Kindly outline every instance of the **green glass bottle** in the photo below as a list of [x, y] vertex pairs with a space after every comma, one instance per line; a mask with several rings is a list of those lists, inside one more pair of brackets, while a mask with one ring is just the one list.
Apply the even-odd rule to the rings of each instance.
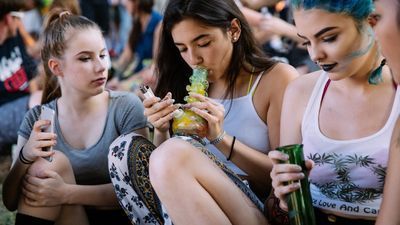
[[[172, 130], [174, 134], [182, 135], [187, 136], [196, 136], [202, 138], [206, 136], [208, 128], [208, 124], [206, 120], [192, 111], [188, 109], [179, 109], [175, 113], [172, 125]], [[208, 72], [206, 68], [202, 67], [197, 67], [193, 69], [193, 74], [189, 77], [190, 85], [185, 86], [188, 92], [192, 92], [207, 96], [208, 81], [207, 80]], [[188, 103], [198, 102], [198, 100], [189, 96], [185, 96], [184, 100]]]
[[296, 190], [297, 191], [291, 193], [287, 196], [287, 200], [289, 212], [289, 220], [291, 225], [316, 225], [313, 205], [310, 191], [309, 184], [305, 163], [303, 152], [303, 144], [293, 144], [295, 145], [290, 145], [278, 147], [277, 150], [283, 152], [289, 156], [289, 160], [281, 163], [295, 164], [302, 167], [302, 171], [306, 176], [298, 182], [300, 182], [300, 189]]

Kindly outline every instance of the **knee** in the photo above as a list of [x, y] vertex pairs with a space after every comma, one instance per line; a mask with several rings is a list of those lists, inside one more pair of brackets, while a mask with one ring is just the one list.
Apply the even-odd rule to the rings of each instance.
[[151, 154], [149, 162], [149, 174], [151, 183], [155, 186], [161, 185], [165, 182], [169, 182], [175, 176], [171, 176], [171, 174], [175, 174], [183, 170], [184, 170], [185, 164], [188, 163], [190, 157], [194, 147], [190, 144], [182, 140], [174, 138], [171, 138], [166, 141], [155, 150]]
[[40, 158], [33, 163], [29, 168], [27, 172], [29, 174], [33, 176], [41, 176], [42, 172], [46, 170], [51, 170], [56, 172], [62, 177], [66, 174], [73, 174], [73, 171], [69, 160], [63, 153], [59, 151], [55, 151], [52, 161], [50, 162], [43, 158]]

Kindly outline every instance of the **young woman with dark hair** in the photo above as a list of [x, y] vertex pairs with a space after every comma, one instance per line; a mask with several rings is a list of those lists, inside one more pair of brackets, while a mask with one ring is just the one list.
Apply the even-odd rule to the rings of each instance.
[[[162, 17], [161, 15], [152, 9], [155, 0], [129, 0], [125, 4], [133, 19], [132, 29], [129, 36], [128, 42], [119, 58], [112, 64], [115, 71], [116, 77], [111, 80], [107, 86], [113, 89], [130, 91], [138, 90], [138, 86], [143, 83], [145, 84], [154, 86], [155, 83], [154, 68], [153, 62], [157, 51]], [[134, 64], [134, 68], [130, 68], [130, 64]]]
[[[158, 77], [158, 84], [154, 94], [158, 96], [144, 99], [145, 114], [154, 127], [154, 144], [159, 147], [150, 155], [150, 179], [155, 191], [144, 195], [138, 191], [137, 185], [143, 175], [133, 176], [138, 165], [149, 164], [137, 164], [134, 156], [126, 157], [131, 151], [128, 146], [136, 146], [129, 136], [122, 136], [113, 143], [116, 151], [109, 156], [112, 175], [119, 174], [112, 179], [122, 203], [130, 214], [135, 217], [135, 210], [128, 210], [133, 207], [142, 209], [140, 202], [130, 200], [138, 197], [156, 195], [165, 208], [163, 222], [178, 224], [268, 224], [262, 213], [263, 206], [260, 199], [265, 198], [265, 191], [271, 187], [268, 173], [271, 169], [271, 163], [267, 155], [268, 151], [278, 146], [280, 115], [283, 93], [288, 83], [298, 75], [295, 69], [291, 66], [273, 61], [266, 57], [257, 46], [248, 24], [236, 4], [231, 0], [170, 0], [165, 10], [156, 69]], [[192, 70], [198, 66], [207, 68], [208, 74], [208, 97], [190, 94], [200, 102], [184, 105], [205, 119], [208, 124], [207, 134], [204, 140], [178, 135], [173, 136], [170, 132], [173, 111], [178, 107], [177, 103], [183, 104]], [[133, 183], [122, 181], [124, 174], [128, 174], [127, 180]], [[251, 189], [245, 185], [244, 179], [249, 182]]]

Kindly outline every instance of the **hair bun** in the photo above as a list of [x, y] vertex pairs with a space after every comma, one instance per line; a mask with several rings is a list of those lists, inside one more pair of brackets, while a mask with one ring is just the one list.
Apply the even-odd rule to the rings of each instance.
[[62, 11], [59, 15], [59, 17], [60, 19], [67, 16], [71, 15], [72, 14], [68, 11]]
[[49, 12], [44, 21], [45, 28], [49, 27], [51, 23], [52, 24], [56, 21], [60, 20], [61, 21], [65, 21], [68, 17], [72, 15], [71, 12], [63, 8], [60, 8], [56, 7]]

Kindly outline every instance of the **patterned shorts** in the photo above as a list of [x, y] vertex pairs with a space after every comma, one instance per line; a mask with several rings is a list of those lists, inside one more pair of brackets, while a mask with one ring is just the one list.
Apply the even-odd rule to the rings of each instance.
[[[110, 176], [120, 204], [133, 224], [154, 224], [158, 225], [165, 224], [172, 224], [172, 222], [158, 198], [150, 183], [149, 174], [149, 159], [152, 152], [156, 147], [151, 142], [144, 138], [133, 133], [122, 135], [113, 142], [110, 147], [110, 152], [108, 158]], [[200, 150], [219, 166], [232, 181], [246, 194], [262, 212], [264, 207], [261, 202], [245, 183], [235, 174], [222, 163], [199, 142], [197, 140], [187, 137], [177, 136], [175, 137], [187, 141]]]

